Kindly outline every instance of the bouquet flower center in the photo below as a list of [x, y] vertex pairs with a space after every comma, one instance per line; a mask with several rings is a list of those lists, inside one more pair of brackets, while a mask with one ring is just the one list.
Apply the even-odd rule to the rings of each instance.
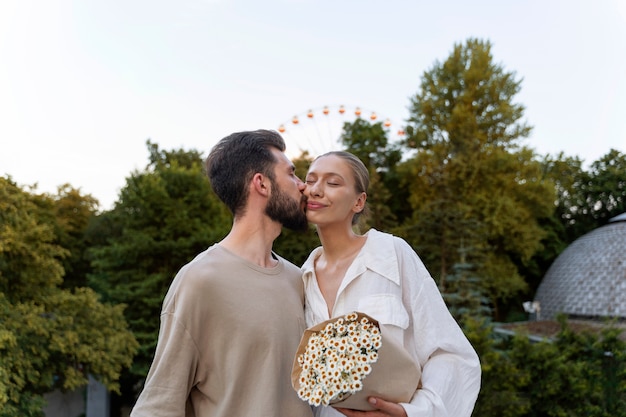
[[297, 356], [297, 360], [302, 369], [299, 378], [300, 387], [298, 391], [298, 397], [312, 405], [328, 405], [339, 401], [363, 388], [363, 381], [372, 369], [371, 365], [378, 360], [378, 351], [382, 345], [382, 340], [380, 329], [365, 317], [359, 318], [356, 313], [350, 313], [328, 324], [321, 330], [311, 335], [303, 353]]

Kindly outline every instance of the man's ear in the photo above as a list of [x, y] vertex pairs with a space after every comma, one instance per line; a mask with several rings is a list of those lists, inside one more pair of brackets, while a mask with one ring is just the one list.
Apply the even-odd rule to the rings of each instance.
[[269, 181], [267, 177], [260, 173], [256, 173], [253, 177], [252, 181], [252, 185], [255, 191], [261, 195], [265, 196], [269, 196]]

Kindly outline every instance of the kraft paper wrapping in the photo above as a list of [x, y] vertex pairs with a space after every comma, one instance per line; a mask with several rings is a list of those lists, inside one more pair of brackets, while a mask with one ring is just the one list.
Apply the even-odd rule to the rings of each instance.
[[[396, 403], [408, 403], [420, 385], [421, 369], [412, 359], [406, 349], [394, 339], [387, 336], [388, 330], [375, 319], [364, 313], [356, 312], [359, 320], [364, 317], [380, 328], [382, 339], [382, 345], [378, 352], [378, 360], [371, 365], [372, 369], [371, 373], [364, 378], [362, 390], [352, 394], [340, 401], [330, 403], [332, 407], [345, 408], [366, 411], [375, 409], [366, 401], [372, 396]], [[328, 320], [306, 329], [301, 339], [293, 364], [291, 378], [293, 387], [297, 392], [300, 388], [299, 377], [302, 369], [297, 359], [305, 350], [310, 336], [325, 328], [327, 324], [346, 316], [345, 315]]]

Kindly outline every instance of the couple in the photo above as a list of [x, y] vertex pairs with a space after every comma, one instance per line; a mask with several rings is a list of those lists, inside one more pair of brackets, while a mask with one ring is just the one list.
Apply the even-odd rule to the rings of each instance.
[[[315, 414], [323, 416], [427, 416], [470, 417], [480, 386], [480, 365], [477, 355], [448, 311], [434, 282], [419, 258], [404, 240], [372, 229], [363, 235], [354, 234], [352, 226], [366, 207], [368, 171], [359, 159], [346, 152], [324, 154], [312, 162], [304, 184], [295, 174], [295, 167], [285, 154], [285, 141], [274, 131], [259, 130], [234, 133], [224, 138], [213, 148], [206, 161], [207, 174], [215, 192], [234, 214], [232, 230], [223, 240], [204, 251], [179, 271], [163, 302], [160, 331], [154, 359], [142, 392], [132, 412], [131, 417], [222, 417], [303, 417]], [[314, 410], [298, 397], [291, 385], [290, 374], [297, 347], [305, 328], [350, 311], [359, 311], [370, 315], [390, 328], [393, 336], [406, 348], [422, 370], [422, 382], [409, 404], [395, 404], [376, 397], [369, 400], [377, 411], [365, 412], [324, 407]], [[306, 231], [308, 222], [316, 225], [322, 246], [314, 250], [301, 269], [275, 254], [271, 247], [283, 227]]]

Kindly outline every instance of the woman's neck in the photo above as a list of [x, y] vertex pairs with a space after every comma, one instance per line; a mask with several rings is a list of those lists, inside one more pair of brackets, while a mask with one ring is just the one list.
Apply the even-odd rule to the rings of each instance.
[[320, 241], [324, 249], [324, 256], [327, 262], [331, 264], [336, 262], [340, 262], [346, 258], [353, 258], [360, 250], [365, 243], [366, 237], [355, 233], [351, 226], [347, 227], [341, 227], [337, 225], [332, 225], [325, 227], [318, 227], [317, 230]]
[[315, 261], [315, 269], [318, 284], [327, 306], [329, 317], [333, 317], [333, 311], [338, 292], [342, 282], [345, 277], [347, 272], [361, 250], [366, 241], [367, 237], [354, 233], [351, 226], [346, 228], [336, 225], [332, 225], [328, 227], [318, 227], [318, 234], [323, 247], [322, 253]]

